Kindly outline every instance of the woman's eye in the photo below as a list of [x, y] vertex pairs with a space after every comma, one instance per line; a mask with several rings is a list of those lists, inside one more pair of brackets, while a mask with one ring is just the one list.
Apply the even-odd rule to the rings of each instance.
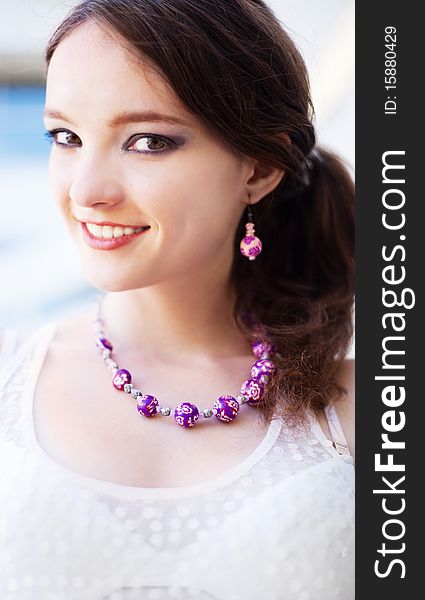
[[172, 143], [171, 141], [161, 137], [152, 135], [139, 135], [132, 138], [126, 146], [126, 150], [132, 150], [137, 153], [143, 153], [147, 154], [152, 153], [158, 153], [163, 152], [168, 150]]
[[[151, 154], [164, 152], [170, 150], [172, 145], [176, 145], [173, 141], [161, 136], [147, 134], [143, 135], [139, 134], [130, 138], [123, 150], [128, 150], [142, 154]], [[56, 145], [65, 148], [74, 148], [82, 145], [80, 138], [71, 131], [63, 129], [50, 130], [45, 132], [45, 137]]]
[[80, 146], [81, 142], [78, 136], [70, 131], [66, 130], [51, 130], [45, 132], [45, 135], [48, 140], [54, 143], [58, 146], [67, 147], [73, 147]]

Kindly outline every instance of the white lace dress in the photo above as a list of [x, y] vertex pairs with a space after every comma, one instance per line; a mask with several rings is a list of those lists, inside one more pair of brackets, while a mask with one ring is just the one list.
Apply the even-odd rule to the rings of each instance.
[[354, 467], [333, 406], [326, 411], [335, 444], [328, 440], [313, 414], [307, 427], [294, 428], [278, 419], [272, 421], [262, 442], [243, 462], [214, 479], [191, 486], [168, 488], [144, 488], [111, 483], [84, 476], [54, 461], [39, 445], [34, 430], [32, 408], [33, 394], [41, 367], [57, 323], [49, 322], [38, 329], [16, 351], [11, 330], [6, 337], [3, 353], [11, 355], [0, 373], [0, 595], [1, 600], [169, 600], [349, 600], [354, 600]]

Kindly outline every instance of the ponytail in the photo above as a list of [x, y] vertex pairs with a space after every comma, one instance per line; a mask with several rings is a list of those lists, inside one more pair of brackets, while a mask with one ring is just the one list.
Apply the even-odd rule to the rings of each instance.
[[[278, 374], [267, 389], [267, 397], [262, 407], [265, 416], [269, 417], [277, 400], [286, 415], [302, 416], [307, 408], [319, 410], [344, 391], [336, 382], [336, 373], [350, 346], [353, 332], [352, 317], [355, 279], [354, 260], [355, 237], [354, 226], [354, 184], [348, 171], [339, 157], [331, 151], [316, 147], [307, 156], [303, 168], [278, 186], [271, 194], [253, 207], [254, 219], [259, 237], [263, 240], [263, 251], [252, 264], [247, 264], [236, 255], [233, 267], [233, 277], [241, 291], [235, 313], [242, 331], [253, 339], [259, 332], [277, 346], [278, 354], [275, 361], [278, 368]], [[241, 222], [235, 241], [241, 238], [243, 223]]]

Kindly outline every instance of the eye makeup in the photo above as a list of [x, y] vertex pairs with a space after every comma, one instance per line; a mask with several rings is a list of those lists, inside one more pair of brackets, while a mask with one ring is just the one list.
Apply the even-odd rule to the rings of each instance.
[[[132, 135], [123, 145], [120, 152], [126, 152], [126, 151], [138, 154], [160, 154], [171, 151], [172, 149], [185, 145], [186, 139], [181, 136], [176, 136], [172, 139], [162, 135], [150, 133], [138, 133]], [[54, 144], [62, 149], [73, 149], [82, 145], [80, 138], [70, 130], [63, 128], [54, 128], [56, 129], [46, 130], [44, 134], [45, 137], [49, 142]], [[158, 141], [167, 146], [165, 148], [149, 150], [131, 150], [130, 147], [143, 139]], [[80, 142], [70, 142], [69, 138], [74, 136]], [[60, 134], [63, 134], [64, 140], [60, 142]]]

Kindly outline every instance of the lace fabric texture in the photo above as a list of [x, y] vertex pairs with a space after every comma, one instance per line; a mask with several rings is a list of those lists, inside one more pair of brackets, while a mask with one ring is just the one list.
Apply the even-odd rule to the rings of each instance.
[[272, 421], [266, 436], [256, 450], [240, 464], [218, 478], [190, 486], [175, 488], [143, 488], [105, 482], [82, 475], [52, 460], [38, 444], [34, 432], [32, 414], [32, 397], [37, 379], [55, 324], [49, 323], [33, 334], [1, 371], [0, 376], [0, 597], [5, 600], [168, 600], [174, 599], [228, 600], [354, 600], [354, 467], [350, 454], [340, 454], [326, 437], [313, 415], [306, 427], [294, 427], [281, 420]]

